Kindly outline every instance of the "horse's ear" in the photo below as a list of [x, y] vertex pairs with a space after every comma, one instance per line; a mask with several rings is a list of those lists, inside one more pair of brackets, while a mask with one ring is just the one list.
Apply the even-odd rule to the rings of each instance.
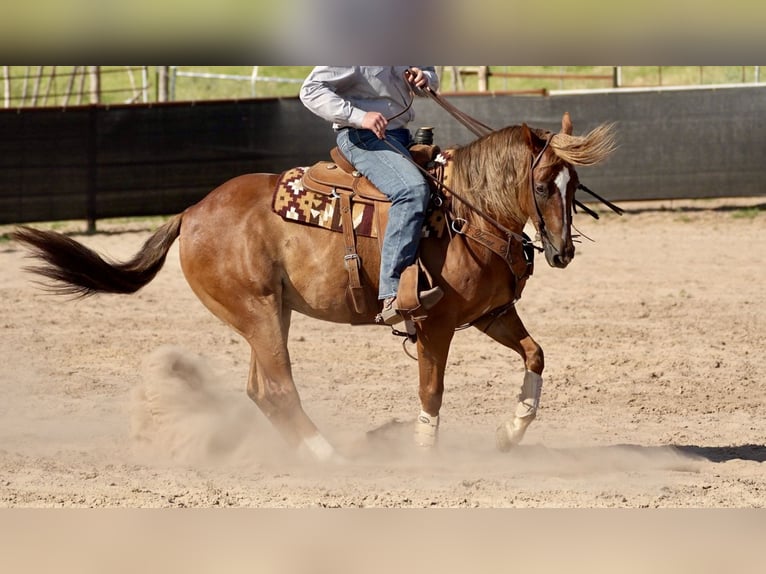
[[561, 130], [563, 134], [572, 135], [573, 131], [573, 127], [570, 116], [568, 112], [564, 112], [562, 119], [562, 126]]
[[534, 149], [535, 146], [534, 141], [534, 136], [526, 123], [522, 123], [521, 128], [522, 132], [522, 136], [524, 140], [531, 149]]
[[526, 123], [521, 124], [522, 137], [523, 139], [533, 153], [537, 153], [535, 152], [544, 146], [545, 141], [539, 136], [531, 129], [530, 129]]

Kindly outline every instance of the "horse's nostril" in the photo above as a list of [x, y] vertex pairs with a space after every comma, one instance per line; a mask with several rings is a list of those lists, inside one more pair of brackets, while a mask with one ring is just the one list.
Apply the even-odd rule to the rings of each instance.
[[559, 254], [555, 254], [552, 259], [553, 264], [555, 267], [562, 268], [566, 267], [571, 261], [572, 258], [565, 254], [563, 255]]

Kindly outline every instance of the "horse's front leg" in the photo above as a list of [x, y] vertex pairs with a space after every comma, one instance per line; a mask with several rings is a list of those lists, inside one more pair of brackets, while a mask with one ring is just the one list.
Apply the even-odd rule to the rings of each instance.
[[497, 428], [496, 443], [499, 450], [506, 451], [521, 442], [528, 427], [536, 416], [539, 405], [542, 383], [542, 374], [544, 366], [544, 357], [542, 349], [529, 334], [518, 316], [514, 306], [499, 317], [482, 319], [473, 324], [478, 328], [497, 341], [519, 353], [525, 364], [525, 374], [513, 418], [503, 423]]
[[415, 442], [422, 447], [433, 447], [437, 441], [439, 422], [439, 414], [442, 403], [444, 387], [444, 377], [449, 348], [454, 332], [454, 328], [438, 326], [431, 321], [418, 330], [419, 396], [421, 404], [421, 411], [415, 424]]

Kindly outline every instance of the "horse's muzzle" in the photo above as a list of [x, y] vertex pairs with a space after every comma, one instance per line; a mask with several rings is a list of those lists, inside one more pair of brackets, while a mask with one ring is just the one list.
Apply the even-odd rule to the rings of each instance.
[[559, 268], [563, 268], [567, 267], [574, 257], [574, 247], [571, 245], [566, 246], [564, 250], [562, 251], [558, 249], [549, 241], [544, 241], [545, 256], [548, 263], [551, 267]]

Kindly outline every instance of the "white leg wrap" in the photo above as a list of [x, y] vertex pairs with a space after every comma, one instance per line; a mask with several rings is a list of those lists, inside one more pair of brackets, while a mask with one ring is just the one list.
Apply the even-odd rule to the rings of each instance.
[[439, 422], [439, 417], [430, 415], [422, 410], [416, 422], [415, 429], [415, 442], [420, 446], [427, 447], [431, 447], [435, 445], [437, 438]]
[[518, 398], [519, 402], [516, 409], [515, 416], [521, 418], [529, 417], [535, 415], [539, 406], [543, 380], [539, 374], [531, 371], [526, 371], [524, 380], [521, 392]]
[[328, 461], [334, 457], [335, 451], [331, 444], [320, 434], [318, 433], [304, 440], [300, 448], [300, 451], [302, 455], [306, 454], [315, 460], [322, 462]]
[[542, 386], [542, 377], [538, 374], [531, 371], [526, 371], [524, 380], [513, 420], [500, 425], [496, 434], [496, 444], [499, 450], [506, 451], [521, 442], [528, 427], [534, 419], [539, 405]]

